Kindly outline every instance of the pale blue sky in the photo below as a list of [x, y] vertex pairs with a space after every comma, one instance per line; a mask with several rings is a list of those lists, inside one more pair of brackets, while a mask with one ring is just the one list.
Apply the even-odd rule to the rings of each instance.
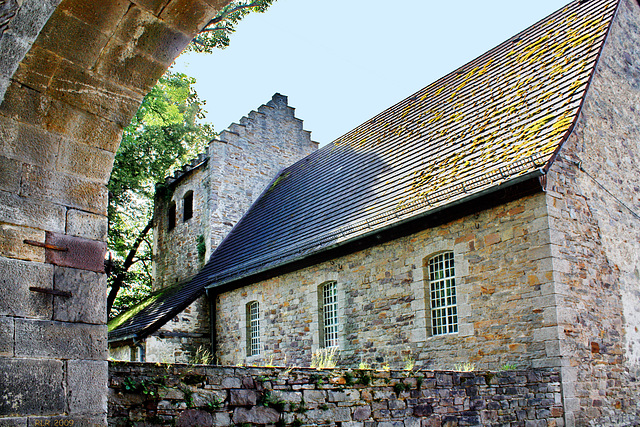
[[417, 0], [390, 1], [370, 0], [277, 0], [266, 13], [249, 15], [239, 24], [228, 48], [211, 54], [185, 54], [179, 57], [174, 68], [196, 78], [196, 89], [202, 99], [206, 100], [207, 119], [219, 132], [268, 100], [277, 91], [289, 97], [289, 105], [296, 108], [296, 116], [304, 121], [304, 128], [312, 132], [312, 139], [325, 145], [378, 113], [466, 63], [567, 4], [568, 0], [541, 0], [525, 2], [520, 0], [453, 1]]

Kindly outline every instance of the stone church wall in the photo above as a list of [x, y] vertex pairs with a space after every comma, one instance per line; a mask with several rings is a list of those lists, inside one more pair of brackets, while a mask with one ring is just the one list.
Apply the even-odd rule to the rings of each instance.
[[636, 1], [624, 0], [620, 7], [574, 133], [562, 149], [548, 176], [548, 198], [559, 323], [559, 330], [562, 346], [564, 391], [568, 425], [640, 425], [640, 386], [637, 379], [640, 374], [640, 200], [640, 131], [637, 113], [640, 109], [640, 7]]
[[205, 296], [202, 296], [157, 331], [150, 335], [145, 341], [146, 361], [151, 362], [174, 363], [184, 363], [191, 362], [199, 348], [210, 352], [209, 303]]
[[[409, 357], [416, 360], [419, 367], [430, 369], [452, 369], [456, 363], [472, 362], [480, 369], [496, 369], [505, 364], [515, 364], [519, 367], [552, 367], [558, 364], [557, 328], [552, 287], [552, 263], [550, 257], [548, 221], [544, 193], [537, 193], [455, 221], [349, 255], [222, 294], [218, 296], [217, 334], [220, 362], [224, 364], [293, 364], [297, 366], [309, 366], [312, 354], [319, 346], [318, 286], [327, 281], [337, 281], [340, 360], [341, 365], [354, 367], [363, 361], [376, 368], [388, 363], [393, 368], [401, 368]], [[458, 298], [459, 334], [429, 336], [428, 304], [424, 274], [424, 259], [445, 250], [454, 252]], [[260, 303], [261, 355], [248, 357], [246, 347], [246, 304], [256, 300]]]

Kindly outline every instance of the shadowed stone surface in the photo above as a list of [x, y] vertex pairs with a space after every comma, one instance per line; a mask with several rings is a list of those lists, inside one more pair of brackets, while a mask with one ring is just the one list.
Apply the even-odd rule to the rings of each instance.
[[277, 422], [280, 416], [280, 414], [273, 408], [257, 406], [250, 409], [242, 408], [238, 408], [234, 411], [232, 421], [237, 424], [240, 423], [267, 424], [272, 424]]
[[70, 359], [81, 358], [79, 359], [105, 360], [107, 351], [106, 347], [106, 325], [92, 325], [24, 319], [16, 319], [16, 343], [15, 351], [17, 356], [28, 356]]
[[96, 324], [104, 324], [106, 321], [106, 300], [104, 297], [107, 288], [106, 275], [88, 271], [62, 267], [55, 267], [54, 280], [54, 289], [73, 293], [71, 297], [58, 297], [54, 298], [54, 320], [70, 322], [78, 322]]
[[258, 400], [258, 395], [256, 391], [250, 390], [230, 390], [230, 405], [235, 406], [252, 406], [256, 405]]
[[32, 226], [37, 224], [36, 228], [47, 231], [64, 232], [65, 225], [65, 207], [41, 200], [25, 198], [17, 196], [11, 193], [0, 191], [0, 221], [16, 225]]
[[3, 427], [28, 427], [28, 419], [23, 417], [21, 418], [16, 418], [10, 417], [12, 418], [4, 418], [0, 419], [0, 425]]
[[62, 413], [65, 409], [65, 393], [63, 383], [63, 362], [55, 360], [44, 360], [7, 358], [0, 358], [0, 384], [4, 384], [0, 393], [0, 414], [20, 416], [29, 414], [40, 415]]
[[105, 241], [107, 237], [107, 231], [108, 225], [106, 217], [74, 209], [69, 209], [67, 212], [67, 224], [66, 233], [73, 236], [81, 237], [93, 240]]
[[107, 412], [107, 396], [102, 392], [108, 383], [107, 365], [106, 361], [71, 360], [67, 362], [67, 387], [69, 398], [69, 410], [70, 414], [103, 414]]
[[10, 317], [0, 317], [0, 356], [13, 356], [14, 336], [14, 318]]
[[190, 427], [195, 426], [210, 427], [214, 425], [214, 421], [213, 417], [210, 413], [199, 410], [190, 409], [183, 411], [176, 421], [176, 427]]
[[51, 289], [53, 284], [53, 266], [39, 263], [31, 263], [24, 261], [5, 258], [0, 257], [0, 295], [0, 315], [9, 315], [23, 317], [37, 317], [45, 319], [50, 319], [52, 315], [52, 296], [40, 293], [30, 292], [28, 287], [32, 286]]

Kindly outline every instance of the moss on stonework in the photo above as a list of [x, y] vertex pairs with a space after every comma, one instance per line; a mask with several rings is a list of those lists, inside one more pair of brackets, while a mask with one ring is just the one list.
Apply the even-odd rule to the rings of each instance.
[[204, 235], [200, 234], [197, 238], [197, 249], [199, 260], [202, 263], [204, 260], [206, 252], [206, 244]]
[[168, 203], [172, 198], [176, 188], [176, 186], [174, 185], [162, 183], [158, 183], [156, 186], [156, 198], [163, 203]]

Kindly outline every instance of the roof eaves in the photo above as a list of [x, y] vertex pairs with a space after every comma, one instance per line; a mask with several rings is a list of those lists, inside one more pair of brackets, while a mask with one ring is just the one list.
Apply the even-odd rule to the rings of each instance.
[[175, 171], [172, 176], [167, 176], [162, 184], [168, 187], [174, 186], [181, 182], [186, 177], [196, 170], [202, 167], [208, 163], [209, 158], [202, 152], [197, 158], [192, 159], [192, 161], [183, 165], [181, 169]]
[[130, 334], [132, 335], [128, 335], [120, 337], [114, 338], [110, 338], [108, 339], [108, 343], [112, 345], [117, 344], [124, 344], [128, 342], [135, 342], [139, 340], [136, 334]]

